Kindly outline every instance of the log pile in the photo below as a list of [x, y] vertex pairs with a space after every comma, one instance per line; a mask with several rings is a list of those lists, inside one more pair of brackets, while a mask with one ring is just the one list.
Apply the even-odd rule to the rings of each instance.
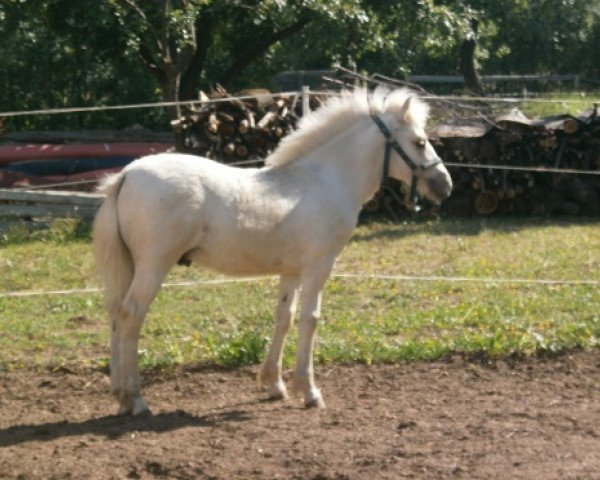
[[[567, 115], [531, 121], [518, 111], [494, 119], [484, 125], [465, 127], [440, 126], [429, 133], [439, 154], [445, 162], [461, 164], [502, 165], [536, 169], [552, 169], [600, 171], [600, 118], [596, 107], [578, 117]], [[455, 186], [452, 196], [442, 207], [442, 211], [450, 215], [493, 214], [555, 215], [600, 215], [600, 176], [532, 171], [512, 171], [492, 169], [449, 167]]]
[[[266, 92], [250, 98], [227, 100], [230, 96], [222, 87], [218, 87], [207, 96], [207, 100], [225, 100], [205, 104], [198, 108], [192, 108], [171, 124], [175, 132], [178, 151], [199, 155], [229, 164], [246, 165], [261, 165], [266, 157], [272, 152], [283, 137], [293, 131], [298, 120], [302, 115], [302, 99], [300, 95], [289, 97], [281, 97], [273, 96]], [[309, 106], [312, 110], [320, 105], [320, 100], [311, 96]]]
[[[543, 168], [600, 171], [600, 117], [596, 108], [579, 116], [566, 115], [536, 120], [529, 119], [517, 110], [505, 115], [476, 122], [467, 121], [435, 127], [428, 133], [443, 162], [457, 164], [461, 167], [449, 167], [455, 186], [452, 196], [439, 208], [422, 201], [421, 217], [434, 215], [461, 216], [501, 214], [538, 215], [600, 215], [600, 176], [564, 174], [533, 171], [512, 171], [483, 168], [468, 168], [468, 165], [503, 165], [536, 169]], [[248, 166], [260, 166], [282, 138], [293, 130], [302, 114], [302, 95], [291, 97], [274, 97], [269, 94], [241, 100], [230, 98], [224, 89], [218, 88], [206, 98], [227, 100], [215, 103], [210, 102], [189, 110], [173, 123], [178, 150], [214, 159], [224, 163]], [[391, 186], [397, 194], [380, 193], [365, 206], [365, 212], [391, 212], [396, 218], [414, 214], [410, 205], [398, 205], [397, 197], [408, 199], [407, 187], [393, 182]], [[321, 105], [320, 99], [310, 96], [310, 110]]]

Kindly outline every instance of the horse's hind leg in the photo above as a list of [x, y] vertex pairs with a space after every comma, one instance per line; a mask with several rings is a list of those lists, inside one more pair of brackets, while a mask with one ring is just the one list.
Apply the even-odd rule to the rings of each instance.
[[271, 399], [287, 399], [287, 391], [284, 383], [282, 379], [282, 354], [285, 337], [291, 326], [296, 309], [298, 297], [299, 278], [281, 275], [280, 281], [275, 319], [274, 336], [269, 350], [262, 367], [258, 375], [258, 380], [260, 385], [267, 387], [268, 394]]
[[110, 375], [111, 387], [111, 393], [119, 399], [121, 392], [120, 356], [120, 346], [121, 342], [120, 338], [121, 334], [121, 323], [117, 312], [117, 308], [110, 310], [111, 345]]
[[117, 349], [113, 357], [116, 362], [112, 367], [118, 369], [113, 379], [119, 381], [121, 385], [113, 385], [113, 390], [118, 399], [120, 405], [119, 414], [126, 414], [139, 415], [147, 412], [148, 408], [140, 393], [140, 380], [137, 359], [139, 335], [148, 307], [159, 291], [164, 274], [152, 268], [137, 268], [133, 281], [124, 299], [117, 309], [115, 317], [116, 323], [112, 328], [116, 328], [112, 347]]

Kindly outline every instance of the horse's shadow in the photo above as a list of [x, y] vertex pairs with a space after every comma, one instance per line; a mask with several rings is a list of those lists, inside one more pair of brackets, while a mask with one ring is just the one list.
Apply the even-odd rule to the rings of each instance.
[[223, 423], [234, 423], [248, 421], [251, 417], [245, 410], [236, 410], [199, 416], [194, 415], [181, 410], [177, 411], [139, 417], [108, 416], [91, 419], [80, 422], [70, 422], [66, 421], [33, 425], [16, 425], [0, 430], [0, 448], [35, 441], [51, 441], [59, 438], [89, 434], [105, 437], [109, 439], [117, 439], [129, 433], [136, 432], [154, 432], [159, 433], [172, 431], [187, 427], [213, 427]]

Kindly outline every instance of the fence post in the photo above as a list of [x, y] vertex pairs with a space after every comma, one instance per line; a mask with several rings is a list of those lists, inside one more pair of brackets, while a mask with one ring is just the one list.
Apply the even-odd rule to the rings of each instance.
[[309, 91], [309, 86], [303, 86], [302, 89], [302, 115], [305, 116], [310, 113]]

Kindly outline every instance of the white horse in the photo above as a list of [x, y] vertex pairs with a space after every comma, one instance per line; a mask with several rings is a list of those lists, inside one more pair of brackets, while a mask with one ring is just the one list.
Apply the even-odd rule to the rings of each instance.
[[301, 119], [297, 130], [282, 140], [278, 148], [266, 160], [266, 167], [257, 169], [239, 169], [191, 155], [168, 153], [141, 158], [106, 180], [101, 188], [106, 197], [95, 219], [93, 237], [97, 267], [106, 287], [106, 299], [112, 327], [111, 387], [120, 405], [119, 413], [137, 415], [149, 410], [140, 393], [137, 352], [140, 329], [150, 304], [160, 289], [163, 278], [178, 261], [194, 262], [230, 275], [278, 274], [280, 279], [273, 340], [258, 377], [271, 398], [288, 398], [281, 370], [283, 343], [300, 300], [299, 336], [293, 390], [303, 394], [305, 406], [324, 407], [322, 396], [314, 381], [312, 356], [316, 327], [320, 316], [322, 291], [338, 254], [351, 237], [362, 205], [379, 190], [382, 179], [388, 176], [413, 184], [420, 194], [437, 203], [448, 197], [452, 188], [451, 178], [427, 138], [424, 129], [428, 113], [427, 105], [405, 89], [390, 92], [379, 89], [372, 93], [360, 89], [331, 99], [321, 109]]

